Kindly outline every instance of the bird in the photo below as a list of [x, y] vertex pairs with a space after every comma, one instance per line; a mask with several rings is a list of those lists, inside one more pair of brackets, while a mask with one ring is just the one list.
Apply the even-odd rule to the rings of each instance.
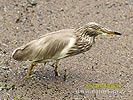
[[65, 58], [68, 57], [80, 54], [81, 53], [83, 53], [87, 51], [95, 44], [96, 38], [99, 35], [121, 35], [121, 33], [111, 30], [99, 24], [94, 22], [89, 22], [91, 23], [86, 24], [83, 26], [78, 28], [72, 29], [64, 29], [53, 32], [52, 32], [45, 34], [39, 38], [32, 41], [26, 44], [21, 46], [14, 50], [12, 54], [12, 58], [18, 61], [32, 61], [31, 65], [28, 69], [26, 76], [28, 79], [31, 74], [33, 67], [37, 65], [38, 63], [42, 63], [47, 64], [45, 63], [53, 61], [55, 62], [51, 65], [54, 67], [55, 76], [60, 76], [59, 70], [58, 69], [58, 65], [60, 60]]

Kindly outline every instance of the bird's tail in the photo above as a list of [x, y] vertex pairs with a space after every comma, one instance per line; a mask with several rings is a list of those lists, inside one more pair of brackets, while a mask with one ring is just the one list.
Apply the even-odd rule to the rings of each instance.
[[12, 56], [12, 58], [18, 61], [22, 61], [31, 60], [35, 59], [38, 54], [39, 50], [37, 49], [37, 45], [35, 40], [27, 44], [20, 47], [13, 51]]
[[16, 60], [20, 61], [24, 60], [23, 59], [22, 55], [23, 57], [22, 49], [17, 49], [15, 50], [14, 50], [12, 54], [12, 58]]
[[23, 45], [25, 46], [20, 46], [22, 47], [15, 49], [17, 50], [14, 50], [12, 54], [12, 58], [18, 61], [25, 61], [30, 59], [30, 55], [32, 54], [31, 49], [29, 49], [29, 45]]

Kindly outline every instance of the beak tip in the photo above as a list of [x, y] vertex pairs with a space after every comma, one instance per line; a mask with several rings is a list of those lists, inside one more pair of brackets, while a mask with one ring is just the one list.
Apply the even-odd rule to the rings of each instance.
[[118, 32], [114, 32], [115, 35], [122, 35], [122, 34]]

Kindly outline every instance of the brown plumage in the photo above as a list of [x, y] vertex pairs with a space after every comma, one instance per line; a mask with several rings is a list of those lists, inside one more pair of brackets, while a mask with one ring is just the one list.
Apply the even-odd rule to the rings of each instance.
[[58, 57], [60, 52], [64, 49], [67, 44], [68, 46], [68, 44], [70, 40], [70, 38], [76, 38], [73, 33], [75, 31], [72, 29], [64, 29], [66, 30], [62, 30], [55, 32], [53, 32], [49, 34], [44, 35], [43, 37], [37, 40], [34, 40], [27, 44], [19, 48], [17, 48], [13, 55], [13, 57], [15, 60], [22, 61], [30, 60], [37, 61], [42, 61], [42, 62], [46, 60], [53, 59], [61, 59]]
[[95, 37], [100, 34], [113, 34], [120, 35], [120, 33], [109, 30], [103, 27], [96, 23], [90, 23], [86, 25], [77, 29], [65, 29], [54, 32], [52, 32], [41, 37], [40, 39], [34, 40], [25, 45], [18, 48], [14, 51], [12, 56], [13, 56], [14, 59], [20, 61], [24, 61], [28, 60], [33, 61], [32, 65], [29, 69], [27, 75], [28, 78], [30, 74], [33, 67], [34, 65], [35, 67], [35, 63], [45, 63], [52, 60], [55, 60], [56, 62], [54, 66], [55, 66], [55, 74], [58, 75], [59, 75], [58, 71], [57, 66], [59, 60], [66, 57], [71, 56], [84, 52], [88, 51], [92, 46], [95, 42]]

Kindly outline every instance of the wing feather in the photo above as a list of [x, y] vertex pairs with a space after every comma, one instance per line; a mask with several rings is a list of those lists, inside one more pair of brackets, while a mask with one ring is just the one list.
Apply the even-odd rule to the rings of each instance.
[[59, 54], [69, 43], [71, 38], [75, 37], [74, 36], [72, 32], [74, 31], [72, 29], [70, 32], [69, 30], [67, 34], [66, 30], [63, 35], [63, 32], [61, 36], [61, 32], [53, 34], [47, 35], [37, 40], [32, 41], [29, 43], [19, 48], [14, 51], [13, 56], [14, 59], [19, 61], [28, 60], [34, 60], [36, 61], [41, 60], [54, 59], [58, 59]]

